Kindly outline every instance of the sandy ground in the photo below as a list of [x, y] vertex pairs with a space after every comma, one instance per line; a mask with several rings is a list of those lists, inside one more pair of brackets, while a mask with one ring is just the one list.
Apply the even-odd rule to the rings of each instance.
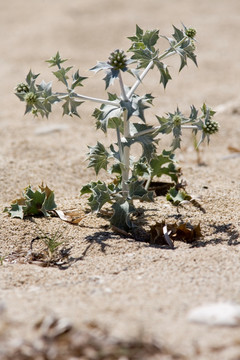
[[[197, 49], [199, 68], [191, 64], [178, 75], [177, 63], [171, 63], [173, 79], [165, 91], [158, 87], [158, 76], [148, 76], [142, 88], [158, 97], [155, 108], [148, 113], [152, 120], [154, 112], [162, 116], [167, 111], [174, 111], [177, 105], [186, 112], [192, 103], [199, 107], [205, 100], [211, 107], [219, 110], [216, 119], [221, 124], [221, 132], [214, 138], [209, 147], [203, 146], [200, 154], [206, 166], [198, 166], [191, 136], [186, 136], [182, 151], [178, 155], [184, 178], [188, 184], [187, 191], [198, 197], [206, 213], [188, 205], [180, 211], [182, 220], [201, 225], [204, 238], [192, 245], [176, 242], [174, 251], [122, 237], [108, 229], [106, 219], [90, 216], [77, 226], [66, 223], [57, 218], [29, 220], [10, 219], [6, 214], [0, 213], [0, 252], [3, 262], [0, 266], [0, 359], [17, 358], [10, 353], [20, 345], [20, 340], [33, 342], [39, 335], [34, 327], [38, 321], [52, 315], [59, 319], [66, 318], [77, 331], [94, 332], [97, 328], [108, 332], [109, 336], [122, 340], [142, 338], [148, 341], [155, 341], [168, 349], [167, 355], [156, 354], [156, 359], [179, 358], [203, 360], [240, 360], [240, 327], [212, 326], [188, 322], [188, 313], [194, 307], [210, 302], [229, 301], [240, 304], [240, 238], [240, 156], [229, 151], [229, 146], [240, 148], [239, 56], [240, 6], [239, 0], [218, 1], [164, 0], [69, 1], [57, 0], [12, 0], [0, 2], [0, 18], [1, 40], [0, 44], [1, 98], [0, 127], [0, 208], [4, 209], [30, 183], [34, 188], [43, 181], [55, 192], [55, 198], [59, 209], [86, 208], [86, 199], [78, 199], [81, 186], [95, 177], [92, 169], [86, 169], [85, 155], [88, 145], [94, 145], [97, 140], [104, 140], [104, 135], [94, 130], [93, 105], [86, 103], [80, 107], [81, 119], [62, 117], [59, 109], [47, 121], [23, 115], [24, 107], [13, 94], [14, 87], [22, 81], [30, 68], [48, 81], [53, 79], [44, 62], [59, 50], [63, 57], [69, 58], [83, 76], [89, 76], [83, 93], [104, 98], [104, 84], [101, 80], [102, 74], [95, 76], [88, 70], [99, 60], [107, 59], [111, 51], [117, 48], [128, 49], [129, 41], [125, 38], [134, 34], [136, 24], [145, 29], [159, 28], [162, 35], [172, 34], [172, 24], [178, 26], [182, 23], [196, 27], [198, 33]], [[40, 229], [48, 233], [62, 232], [66, 247], [70, 249], [70, 264], [65, 271], [55, 267], [43, 267], [28, 263], [26, 254], [29, 250], [31, 240], [39, 234]], [[159, 196], [154, 203], [145, 207], [146, 227], [157, 221], [173, 221], [177, 213], [175, 208]], [[168, 139], [159, 144], [168, 146]], [[102, 180], [107, 176], [100, 173]], [[72, 358], [69, 354], [62, 358]], [[83, 359], [91, 359], [87, 354]]]

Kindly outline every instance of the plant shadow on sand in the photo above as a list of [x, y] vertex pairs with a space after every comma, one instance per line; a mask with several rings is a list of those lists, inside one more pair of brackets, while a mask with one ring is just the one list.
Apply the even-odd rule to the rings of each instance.
[[[109, 243], [109, 240], [114, 240], [119, 239], [119, 236], [125, 238], [127, 241], [139, 243], [144, 243], [148, 246], [158, 249], [172, 250], [167, 244], [152, 244], [150, 240], [150, 235], [146, 230], [141, 227], [136, 227], [133, 233], [128, 236], [120, 235], [110, 230], [108, 231], [98, 231], [91, 235], [85, 237], [85, 241], [89, 243], [85, 250], [80, 258], [83, 259], [92, 246], [96, 243], [100, 248], [102, 253], [106, 253], [106, 249], [111, 247], [113, 244]], [[240, 245], [240, 235], [238, 231], [233, 224], [229, 223], [230, 224], [223, 224], [213, 225], [209, 224], [208, 227], [213, 229], [210, 240], [204, 238], [192, 241], [193, 242], [188, 244], [190, 248], [205, 247], [209, 245], [227, 244], [229, 246], [235, 246]], [[173, 250], [177, 250], [177, 246], [175, 246]], [[187, 241], [182, 240], [183, 243]], [[179, 243], [179, 240], [176, 242]]]
[[230, 246], [233, 246], [240, 245], [240, 235], [238, 231], [234, 226], [234, 225], [230, 223], [228, 224], [209, 225], [210, 228], [213, 228], [213, 238], [209, 240], [201, 240], [197, 241], [192, 244], [191, 243], [191, 247], [204, 247], [208, 245], [216, 245], [225, 243], [226, 244]]

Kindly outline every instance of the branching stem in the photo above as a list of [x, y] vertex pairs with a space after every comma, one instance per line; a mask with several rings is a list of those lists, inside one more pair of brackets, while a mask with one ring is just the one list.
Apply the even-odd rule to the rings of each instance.
[[[74, 95], [75, 97], [83, 100], [90, 101], [107, 105], [113, 105], [117, 107], [121, 107], [120, 106], [119, 102], [107, 100], [99, 98], [98, 98], [87, 96], [80, 94], [74, 93]], [[59, 97], [63, 99], [69, 95], [68, 93], [56, 93]]]
[[79, 94], [75, 94], [77, 98], [90, 101], [100, 103], [107, 105], [113, 105], [117, 107], [121, 107], [120, 106], [119, 102], [107, 100], [99, 98], [91, 97]]
[[128, 98], [132, 98], [131, 97], [137, 88], [141, 83], [144, 78], [152, 67], [154, 63], [152, 59], [148, 65], [134, 84], [130, 90], [127, 95]]
[[[128, 136], [129, 139], [136, 138], [144, 135], [153, 133], [158, 131], [161, 127], [162, 126], [158, 126], [154, 127], [150, 128], [152, 129], [147, 129], [139, 132], [131, 136]], [[193, 129], [197, 130], [199, 128], [195, 125], [182, 125], [181, 128], [184, 129], [188, 129], [195, 130]]]
[[[141, 83], [144, 78], [152, 67], [153, 67], [154, 63], [154, 59], [152, 59], [149, 63], [148, 65], [134, 84], [130, 90], [127, 95], [128, 98], [132, 98], [131, 97], [137, 88]], [[171, 48], [167, 50], [161, 55], [156, 59], [161, 60], [162, 60], [166, 58], [175, 54], [175, 49], [179, 46], [186, 41], [187, 37], [186, 35], [185, 37]], [[172, 52], [171, 50], [172, 48]]]

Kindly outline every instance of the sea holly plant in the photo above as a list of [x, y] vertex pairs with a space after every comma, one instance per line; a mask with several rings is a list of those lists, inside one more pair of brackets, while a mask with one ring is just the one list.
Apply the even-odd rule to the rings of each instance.
[[[88, 156], [89, 166], [93, 168], [98, 176], [100, 171], [105, 170], [115, 176], [113, 182], [93, 181], [82, 187], [81, 194], [89, 194], [89, 204], [93, 212], [99, 213], [104, 205], [109, 203], [112, 208], [111, 225], [125, 231], [131, 231], [133, 227], [132, 216], [135, 210], [134, 200], [147, 201], [153, 201], [155, 195], [148, 189], [153, 178], [168, 175], [177, 185], [179, 176], [179, 169], [175, 160], [174, 151], [180, 147], [183, 133], [187, 128], [195, 134], [200, 133], [198, 146], [205, 138], [209, 142], [210, 136], [218, 131], [218, 123], [212, 120], [214, 113], [205, 103], [199, 111], [192, 104], [189, 115], [183, 114], [179, 109], [164, 116], [156, 115], [157, 126], [146, 123], [146, 111], [153, 103], [154, 98], [150, 92], [141, 96], [136, 92], [142, 84], [146, 76], [154, 69], [158, 70], [160, 83], [165, 88], [171, 79], [167, 59], [172, 56], [179, 56], [180, 60], [179, 72], [186, 66], [189, 60], [198, 65], [195, 53], [195, 42], [196, 30], [184, 26], [180, 29], [173, 27], [173, 35], [169, 37], [159, 35], [159, 30], [145, 31], [136, 25], [136, 34], [128, 38], [132, 44], [126, 52], [119, 49], [112, 51], [106, 61], [98, 61], [96, 65], [90, 69], [95, 73], [104, 72], [104, 78], [107, 95], [104, 99], [83, 95], [77, 92], [87, 78], [79, 74], [79, 70], [74, 72], [71, 66], [65, 66], [66, 59], [62, 59], [59, 52], [46, 62], [56, 70], [52, 73], [66, 89], [62, 92], [53, 92], [52, 87], [52, 82], [36, 84], [39, 74], [29, 72], [24, 83], [19, 84], [16, 88], [16, 95], [27, 104], [25, 113], [32, 113], [36, 116], [48, 117], [52, 110], [52, 106], [57, 103], [62, 103], [63, 115], [79, 116], [79, 106], [85, 101], [90, 101], [102, 104], [93, 110], [93, 116], [96, 121], [96, 128], [104, 132], [115, 131], [117, 141], [106, 148], [100, 141], [94, 146], [89, 148]], [[163, 150], [159, 155], [158, 150], [159, 135], [172, 134], [172, 140], [169, 150]], [[138, 159], [134, 158], [131, 153], [131, 147], [137, 143], [141, 144], [142, 151]], [[108, 92], [109, 87], [116, 81], [120, 84], [118, 94]], [[134, 78], [132, 85], [128, 87], [124, 81], [125, 73], [130, 73]], [[157, 45], [159, 41], [166, 43], [166, 50], [161, 53]]]
[[57, 206], [54, 200], [54, 192], [42, 184], [37, 190], [32, 189], [30, 185], [24, 189], [20, 198], [13, 200], [11, 206], [4, 209], [4, 212], [6, 212], [13, 218], [20, 218], [22, 219], [27, 216], [50, 216], [50, 211], [54, 210]]

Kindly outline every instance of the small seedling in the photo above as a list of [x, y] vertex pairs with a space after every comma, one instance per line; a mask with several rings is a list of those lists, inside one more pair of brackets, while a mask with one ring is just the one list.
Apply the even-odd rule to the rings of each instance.
[[[86, 77], [80, 75], [78, 70], [69, 75], [73, 66], [65, 66], [66, 59], [62, 59], [59, 52], [46, 62], [57, 69], [52, 74], [67, 88], [62, 92], [52, 92], [52, 82], [41, 81], [40, 85], [36, 83], [39, 74], [35, 74], [30, 70], [26, 78], [26, 82], [19, 84], [16, 88], [16, 94], [20, 100], [26, 103], [25, 113], [32, 113], [36, 116], [48, 117], [52, 110], [53, 104], [62, 103], [63, 115], [79, 116], [78, 110], [80, 105], [85, 101], [90, 101], [101, 104], [100, 108], [96, 108], [93, 113], [96, 123], [96, 128], [101, 130], [105, 133], [110, 130], [116, 131], [116, 143], [112, 144], [107, 148], [100, 142], [89, 148], [88, 158], [90, 167], [94, 169], [97, 175], [101, 170], [105, 170], [116, 177], [113, 182], [93, 181], [82, 187], [81, 194], [89, 194], [89, 204], [92, 211], [98, 213], [107, 202], [112, 208], [111, 225], [124, 231], [131, 231], [133, 227], [132, 215], [135, 211], [134, 200], [153, 201], [153, 192], [148, 190], [153, 177], [159, 177], [164, 174], [170, 176], [171, 180], [178, 182], [178, 170], [174, 157], [174, 151], [180, 147], [182, 138], [182, 132], [189, 128], [194, 134], [200, 133], [198, 145], [207, 138], [208, 142], [211, 135], [218, 131], [218, 124], [211, 119], [215, 112], [204, 104], [199, 111], [192, 105], [188, 117], [177, 108], [175, 112], [162, 116], [156, 115], [157, 126], [147, 124], [145, 112], [152, 105], [154, 98], [150, 92], [140, 96], [136, 91], [150, 71], [155, 69], [159, 72], [161, 85], [165, 88], [171, 78], [168, 65], [165, 61], [170, 57], [176, 55], [180, 57], [180, 71], [186, 66], [189, 59], [197, 66], [197, 61], [195, 53], [195, 42], [196, 30], [183, 26], [182, 30], [174, 27], [173, 37], [159, 36], [159, 30], [144, 31], [136, 25], [136, 35], [129, 37], [131, 45], [127, 52], [117, 49], [112, 52], [106, 61], [99, 61], [91, 70], [96, 73], [103, 70], [106, 90], [117, 80], [119, 84], [119, 94], [108, 93], [108, 99], [101, 99], [77, 93], [77, 88], [82, 87]], [[157, 154], [158, 137], [161, 134], [172, 134], [173, 139], [171, 143], [170, 150]], [[142, 152], [138, 159], [131, 156], [131, 147], [137, 143], [141, 144]], [[131, 86], [127, 86], [124, 81], [124, 76], [128, 72], [136, 78]], [[162, 52], [156, 47], [159, 39], [167, 44], [166, 50]]]
[[40, 215], [49, 216], [49, 211], [55, 210], [56, 206], [54, 199], [54, 194], [52, 190], [42, 184], [39, 186], [39, 190], [33, 190], [31, 186], [26, 187], [22, 193], [22, 197], [13, 201], [9, 209], [7, 206], [4, 210], [4, 212], [7, 212], [13, 219], [14, 217], [23, 219], [26, 216], [38, 216]]
[[52, 234], [46, 233], [43, 230], [39, 229], [40, 234], [34, 238], [31, 242], [31, 249], [32, 251], [33, 243], [37, 240], [39, 240], [43, 242], [47, 248], [46, 250], [48, 255], [48, 261], [52, 261], [54, 256], [57, 252], [58, 247], [64, 243], [64, 241], [58, 241], [63, 238], [63, 232], [62, 232], [58, 230]]

